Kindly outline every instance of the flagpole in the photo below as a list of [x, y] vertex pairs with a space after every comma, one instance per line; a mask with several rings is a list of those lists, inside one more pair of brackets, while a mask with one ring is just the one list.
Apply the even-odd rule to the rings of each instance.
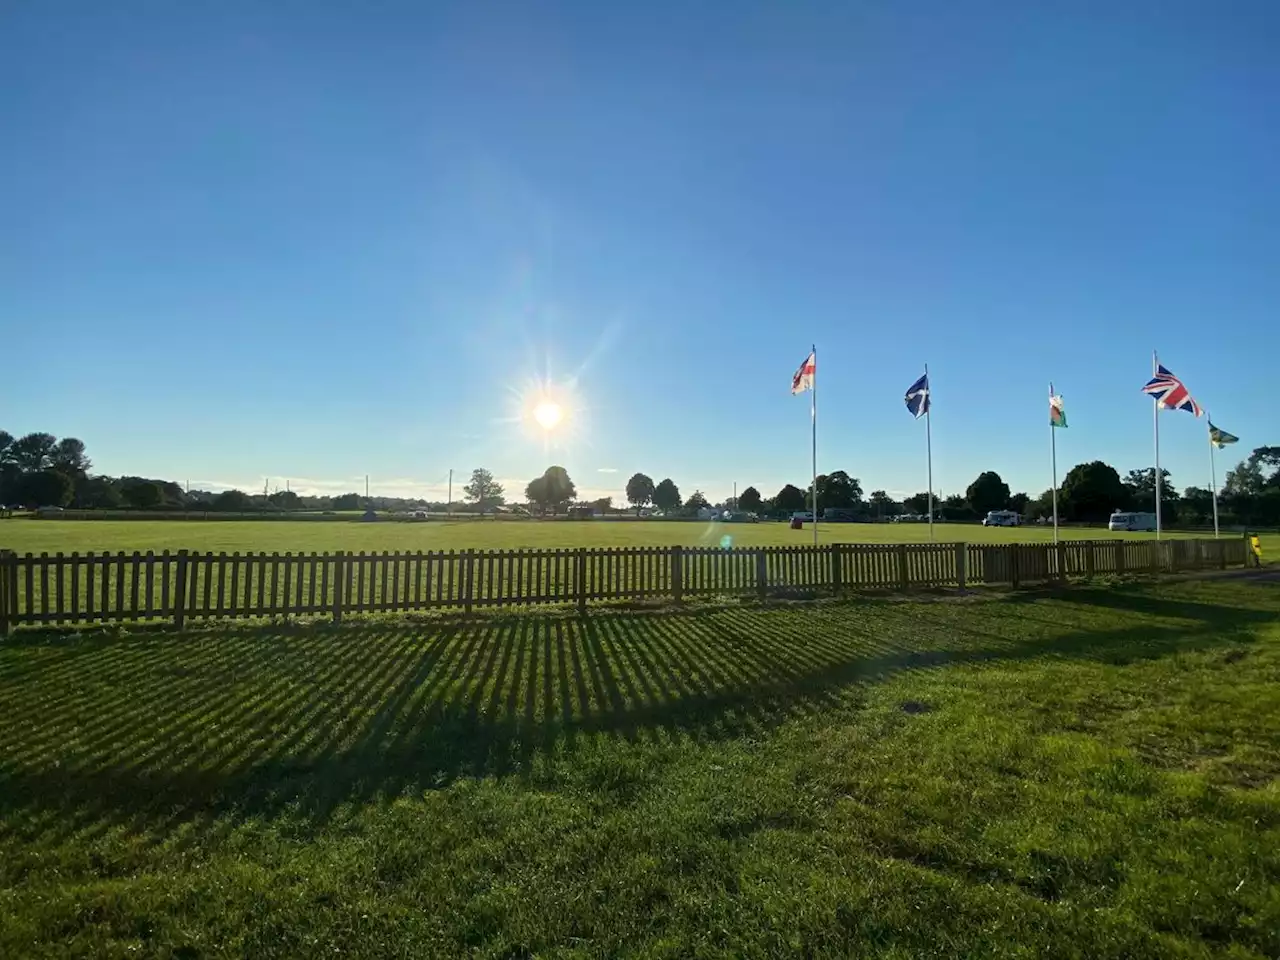
[[816, 482], [817, 473], [816, 468], [816, 345], [812, 345], [811, 350], [814, 362], [814, 371], [811, 391], [811, 419], [812, 435], [811, 439], [812, 471], [812, 505], [814, 546], [818, 546], [818, 494]]
[[929, 529], [930, 541], [934, 542], [934, 505], [932, 475], [931, 446], [931, 412], [932, 406], [931, 385], [928, 379], [928, 367], [926, 362], [924, 367], [925, 373], [927, 407], [925, 415], [926, 422], [927, 456], [928, 498]]
[[1213, 516], [1215, 539], [1219, 538], [1219, 517], [1216, 478], [1215, 445], [1212, 434], [1211, 414], [1207, 414], [1207, 428], [1210, 440], [1209, 446], [1210, 452], [1211, 478], [1211, 485], [1213, 509]]
[[[1056, 453], [1056, 428], [1053, 421], [1052, 409], [1050, 410], [1050, 420], [1052, 478], [1053, 542], [1057, 545], [1059, 537], [1059, 522], [1057, 488]], [[1053, 383], [1049, 383], [1051, 408], [1054, 394]]]
[[[1160, 541], [1162, 534], [1161, 493], [1162, 483], [1159, 452], [1159, 422], [1160, 400], [1156, 399], [1154, 406], [1154, 451], [1155, 465], [1154, 472], [1156, 535], [1156, 539]], [[1158, 354], [1153, 350], [1153, 377], [1158, 373]]]

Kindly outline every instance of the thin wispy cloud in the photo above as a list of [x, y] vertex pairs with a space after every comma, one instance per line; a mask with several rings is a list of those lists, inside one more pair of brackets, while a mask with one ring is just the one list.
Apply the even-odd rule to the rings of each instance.
[[602, 473], [609, 474], [613, 474], [618, 472], [617, 468], [607, 467], [600, 467], [602, 468], [597, 468], [597, 472]]

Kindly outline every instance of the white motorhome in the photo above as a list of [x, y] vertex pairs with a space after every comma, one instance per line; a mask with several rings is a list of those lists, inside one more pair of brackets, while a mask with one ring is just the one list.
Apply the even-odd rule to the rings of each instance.
[[1134, 512], [1121, 512], [1117, 511], [1109, 518], [1108, 527], [1109, 531], [1127, 531], [1131, 532], [1144, 531], [1154, 531], [1156, 527], [1156, 518], [1154, 513]]
[[1014, 511], [1002, 510], [990, 511], [982, 521], [983, 526], [987, 526], [991, 527], [998, 526], [1019, 526], [1021, 522], [1021, 515]]

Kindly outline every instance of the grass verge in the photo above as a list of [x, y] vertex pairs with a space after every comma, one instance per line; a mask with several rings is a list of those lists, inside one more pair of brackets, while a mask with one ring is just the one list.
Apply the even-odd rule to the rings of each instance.
[[822, 604], [455, 620], [76, 635], [20, 634], [0, 652], [0, 955], [349, 956], [914, 956], [1265, 957], [1280, 951], [1280, 583], [1222, 579], [955, 600], [866, 599]]

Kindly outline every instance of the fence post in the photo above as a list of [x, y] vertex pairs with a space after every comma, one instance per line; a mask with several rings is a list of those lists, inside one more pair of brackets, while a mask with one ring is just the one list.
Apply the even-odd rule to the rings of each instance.
[[1062, 581], [1066, 580], [1068, 576], [1067, 563], [1067, 555], [1065, 542], [1059, 541], [1055, 546], [1058, 579]]
[[579, 614], [585, 614], [586, 610], [587, 598], [586, 568], [587, 552], [586, 548], [581, 547], [576, 550], [575, 563], [575, 574], [577, 601]]
[[187, 588], [188, 560], [188, 551], [180, 550], [177, 555], [177, 562], [175, 586], [174, 627], [181, 630], [184, 626]]
[[756, 548], [755, 552], [756, 570], [756, 584], [758, 597], [762, 600], [767, 599], [767, 567], [766, 554], [763, 548]]
[[833, 593], [839, 593], [843, 585], [843, 544], [836, 543], [830, 545], [831, 555], [831, 576]]
[[10, 568], [16, 559], [16, 555], [8, 551], [0, 551], [0, 637], [6, 636], [10, 633], [11, 621], [11, 600], [10, 593], [11, 581]]
[[904, 543], [899, 545], [898, 553], [899, 581], [900, 589], [905, 592], [909, 587], [909, 562], [908, 545]]
[[464, 575], [463, 580], [464, 598], [464, 612], [469, 614], [472, 610], [472, 599], [474, 579], [474, 551], [468, 549], [464, 554]]
[[675, 603], [682, 603], [683, 589], [682, 563], [683, 557], [683, 551], [680, 546], [671, 547], [671, 586]]
[[1125, 572], [1125, 561], [1124, 556], [1125, 540], [1117, 540], [1115, 546], [1115, 572], [1118, 574]]
[[1220, 540], [1215, 540], [1214, 542], [1218, 557], [1219, 569], [1223, 570], [1227, 569], [1227, 556], [1224, 542]]
[[955, 545], [955, 562], [956, 576], [958, 589], [962, 591], [966, 588], [967, 570], [967, 544], [963, 542], [957, 542]]
[[1148, 545], [1150, 564], [1149, 562], [1150, 572], [1157, 573], [1162, 569], [1162, 551], [1164, 541], [1149, 541]]
[[346, 594], [345, 583], [346, 570], [343, 551], [337, 551], [334, 557], [334, 584], [335, 588], [332, 613], [334, 624], [341, 623]]
[[1019, 544], [1012, 544], [1007, 547], [1009, 554], [1010, 582], [1012, 587], [1016, 589], [1020, 583], [1020, 568], [1021, 553]]
[[1094, 577], [1096, 570], [1095, 552], [1098, 544], [1094, 541], [1089, 541], [1086, 556], [1086, 575], [1091, 578]]

